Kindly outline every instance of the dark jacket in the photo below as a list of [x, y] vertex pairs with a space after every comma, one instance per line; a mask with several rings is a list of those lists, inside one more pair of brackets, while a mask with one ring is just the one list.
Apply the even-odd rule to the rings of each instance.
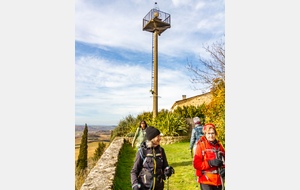
[[[158, 146], [150, 148], [146, 146], [146, 142], [141, 143], [141, 147], [137, 153], [133, 168], [132, 167], [131, 174], [131, 178], [132, 188], [136, 185], [140, 184], [141, 186], [140, 190], [145, 190], [150, 188], [152, 182], [152, 188], [150, 189], [153, 189], [153, 185], [155, 190], [163, 190], [164, 186], [164, 181], [163, 183], [164, 176], [163, 172], [164, 170], [168, 165], [168, 164], [164, 149], [158, 145]], [[154, 168], [156, 168], [155, 172]]]

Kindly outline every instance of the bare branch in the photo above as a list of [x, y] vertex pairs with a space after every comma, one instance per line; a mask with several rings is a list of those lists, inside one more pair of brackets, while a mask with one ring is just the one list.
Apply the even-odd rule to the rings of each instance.
[[225, 42], [221, 38], [220, 41], [216, 41], [216, 42], [211, 44], [211, 46], [207, 45], [202, 47], [210, 54], [211, 59], [207, 60], [200, 56], [199, 61], [200, 62], [199, 66], [197, 65], [193, 65], [191, 61], [190, 63], [187, 59], [187, 64], [186, 68], [193, 74], [190, 81], [194, 84], [198, 83], [205, 87], [200, 88], [196, 88], [194, 85], [194, 90], [207, 90], [207, 89], [212, 87], [213, 81], [213, 80], [217, 78], [221, 78], [225, 83]]

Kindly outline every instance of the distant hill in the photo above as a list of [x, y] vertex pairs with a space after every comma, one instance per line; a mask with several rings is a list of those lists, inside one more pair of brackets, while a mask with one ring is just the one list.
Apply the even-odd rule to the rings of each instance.
[[[89, 126], [88, 124], [88, 132], [92, 132], [93, 130], [93, 132], [102, 131], [107, 131], [112, 130], [118, 125], [91, 125]], [[85, 126], [83, 125], [75, 125], [75, 132], [78, 132], [83, 131]]]

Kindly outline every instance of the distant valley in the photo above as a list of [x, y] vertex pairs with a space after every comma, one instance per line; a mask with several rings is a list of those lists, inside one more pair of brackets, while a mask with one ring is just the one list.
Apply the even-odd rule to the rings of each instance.
[[[88, 132], [106, 131], [109, 131], [114, 129], [117, 125], [88, 125]], [[83, 125], [75, 125], [75, 132], [81, 132], [83, 131], [85, 126]]]
[[[111, 131], [112, 130], [117, 126], [115, 125], [93, 125], [89, 126], [88, 124], [88, 137], [87, 141], [88, 145], [88, 157], [89, 157], [93, 156], [94, 152], [97, 147], [99, 142], [103, 142], [107, 144], [109, 143]], [[85, 127], [84, 125], [75, 125], [75, 159], [76, 161], [78, 157], [81, 140], [82, 135]]]

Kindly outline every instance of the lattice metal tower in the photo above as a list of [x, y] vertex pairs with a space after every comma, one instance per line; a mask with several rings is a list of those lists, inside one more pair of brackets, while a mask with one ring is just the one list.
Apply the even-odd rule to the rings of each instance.
[[160, 36], [165, 30], [171, 27], [170, 22], [171, 24], [171, 15], [167, 13], [160, 11], [158, 7], [156, 1], [155, 4], [154, 8], [150, 10], [148, 14], [143, 18], [143, 31], [153, 32], [152, 39], [152, 61], [151, 82], [151, 91], [153, 95], [153, 115], [154, 119], [157, 115], [158, 111], [158, 35]]

